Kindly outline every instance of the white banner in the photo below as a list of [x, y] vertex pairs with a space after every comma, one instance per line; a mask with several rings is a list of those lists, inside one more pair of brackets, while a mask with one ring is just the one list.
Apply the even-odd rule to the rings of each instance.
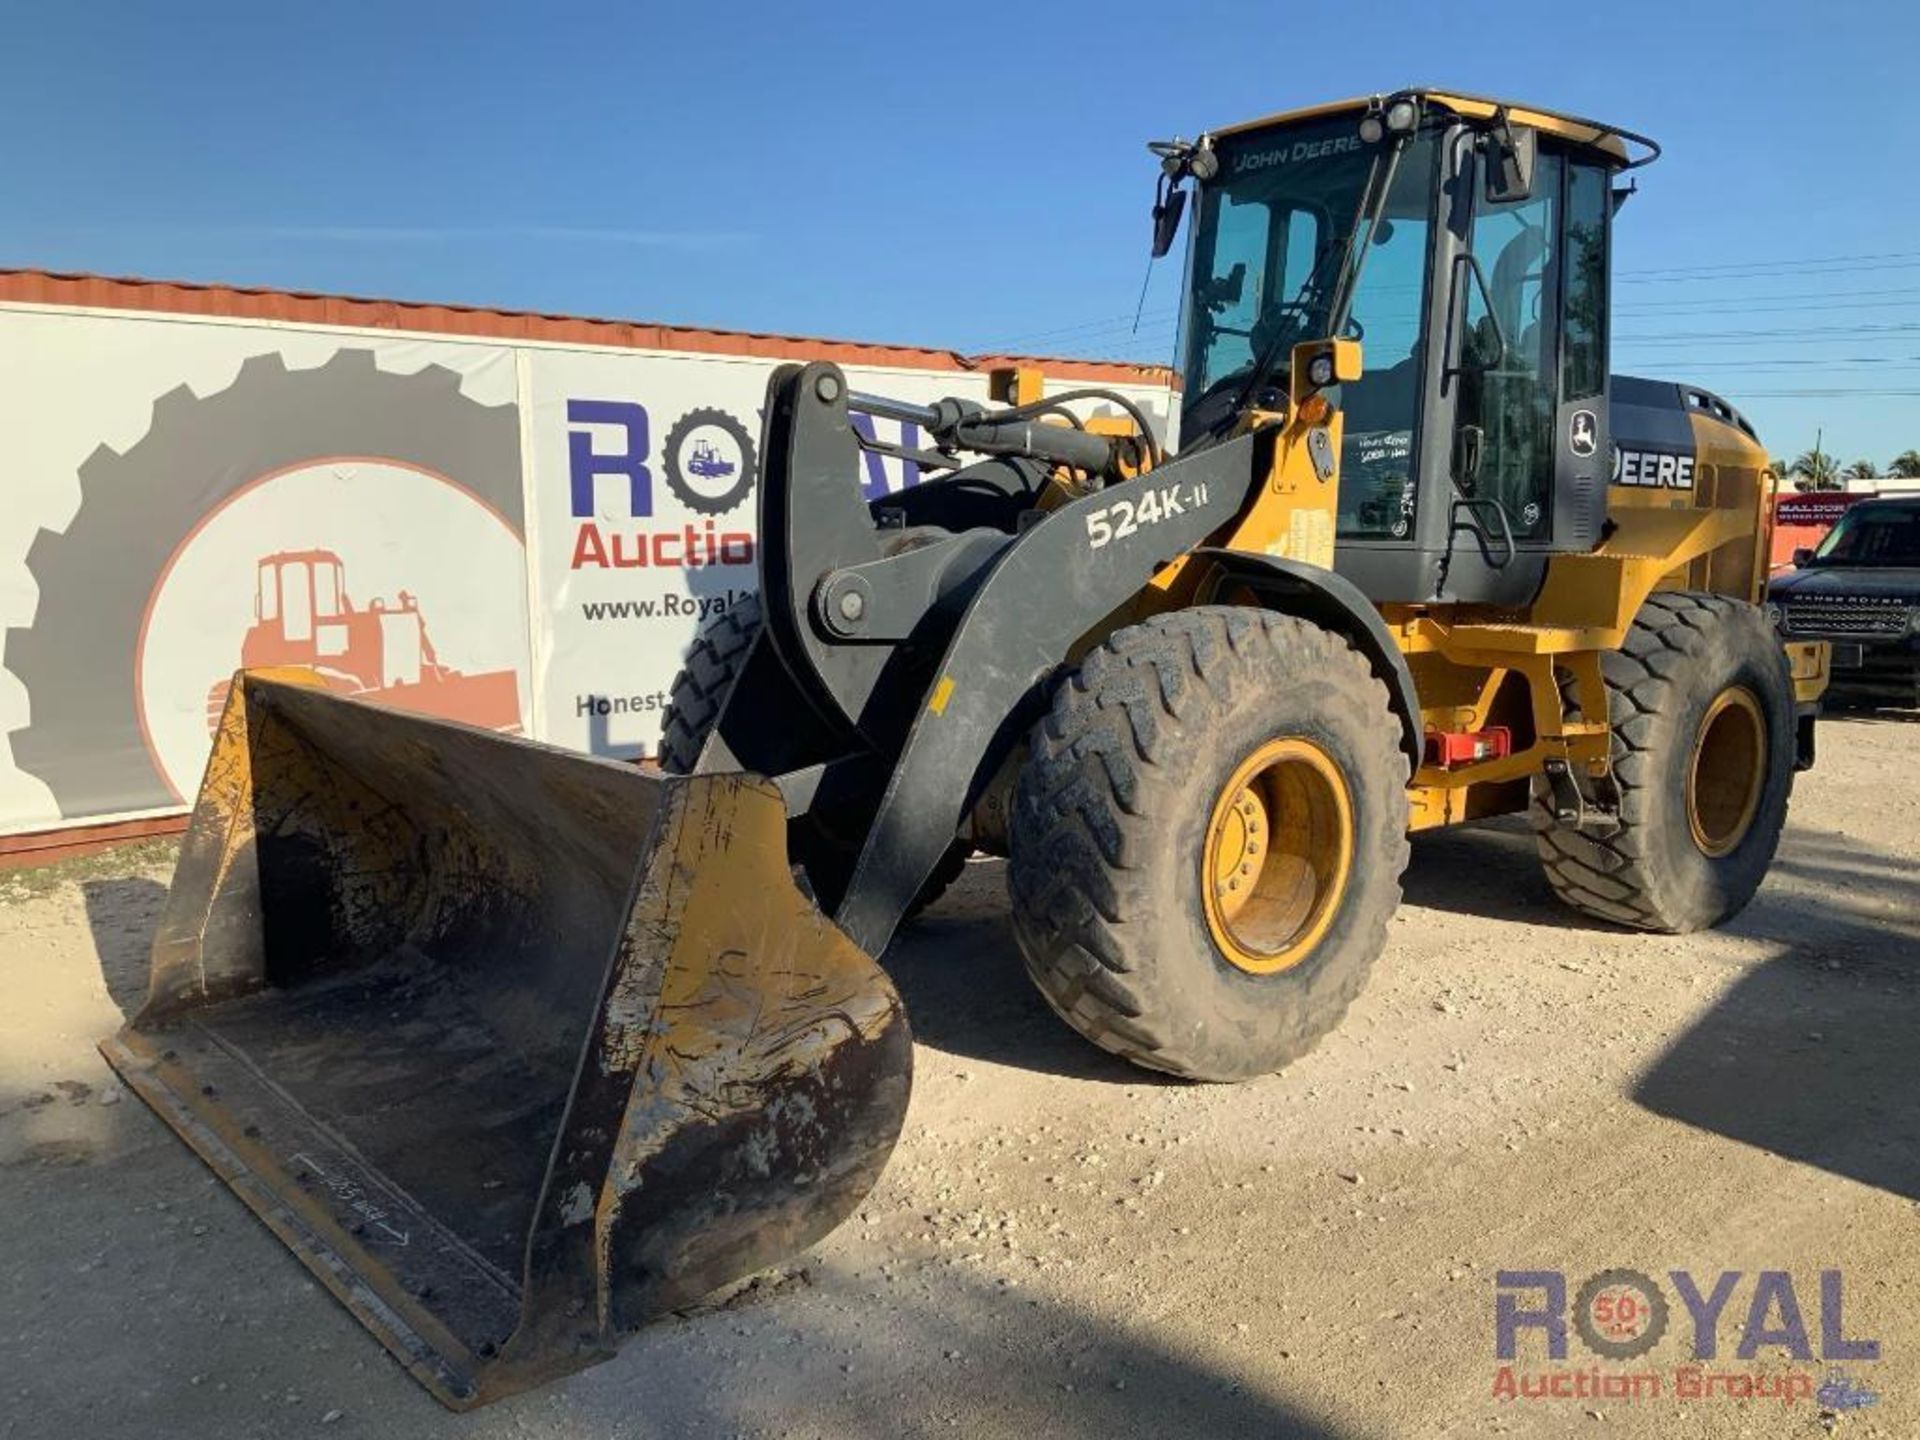
[[[535, 724], [540, 736], [570, 747], [622, 758], [653, 754], [662, 711], [688, 645], [704, 623], [757, 588], [756, 507], [762, 403], [774, 362], [748, 359], [541, 350], [528, 352], [532, 417], [528, 507], [537, 598]], [[847, 368], [851, 387], [920, 403], [951, 395], [987, 401], [985, 374]], [[865, 454], [860, 473], [846, 478], [874, 499], [920, 480], [917, 465]], [[925, 441], [912, 427], [855, 414], [855, 424], [880, 440], [916, 447]], [[1167, 392], [1138, 385], [1128, 396], [1163, 423]]]
[[[761, 403], [775, 359], [474, 340], [56, 307], [0, 306], [0, 455], [9, 503], [0, 517], [0, 622], [5, 628], [0, 700], [0, 834], [179, 811], [194, 796], [227, 678], [236, 666], [304, 665], [336, 691], [620, 758], [652, 754], [671, 683], [699, 625], [755, 589]], [[909, 400], [987, 396], [982, 372], [848, 367], [853, 386]], [[869, 455], [849, 481], [873, 498], [918, 481], [915, 467]], [[1164, 424], [1168, 392], [1134, 383], [1119, 388]], [[910, 427], [860, 417], [883, 440], [921, 443]]]
[[499, 347], [62, 312], [0, 311], [0, 455], [9, 503], [0, 515], [0, 621], [6, 628], [0, 694], [0, 827], [11, 832], [177, 809], [195, 795], [227, 678], [238, 665], [306, 665], [335, 690], [508, 730], [525, 728], [529, 659], [522, 519], [523, 500], [513, 354]]

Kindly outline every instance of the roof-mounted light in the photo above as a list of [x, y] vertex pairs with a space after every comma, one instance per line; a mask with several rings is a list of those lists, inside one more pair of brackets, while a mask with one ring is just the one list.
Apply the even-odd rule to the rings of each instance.
[[1359, 123], [1358, 134], [1362, 141], [1370, 145], [1380, 143], [1387, 135], [1402, 136], [1410, 134], [1417, 125], [1419, 112], [1415, 99], [1407, 95], [1400, 95], [1390, 99], [1374, 98]]
[[1178, 136], [1172, 140], [1150, 142], [1147, 148], [1160, 159], [1163, 173], [1169, 181], [1176, 184], [1188, 176], [1202, 182], [1209, 181], [1219, 173], [1219, 160], [1210, 135], [1204, 134], [1196, 141], [1188, 142]]

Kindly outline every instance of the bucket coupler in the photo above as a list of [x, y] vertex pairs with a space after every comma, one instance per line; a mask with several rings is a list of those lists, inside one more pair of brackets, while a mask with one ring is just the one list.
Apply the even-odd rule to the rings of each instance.
[[[1058, 457], [998, 456], [906, 491], [916, 515], [946, 520], [901, 531], [886, 523], [898, 497], [869, 501], [860, 490], [861, 441], [850, 419], [848, 386], [838, 366], [820, 362], [777, 369], [767, 389], [759, 521], [763, 624], [695, 769], [758, 771], [779, 784], [802, 840], [811, 823], [827, 828], [858, 852], [848, 884], [832, 908], [835, 921], [867, 954], [880, 954], [977, 798], [1039, 712], [1048, 682], [1082, 639], [1139, 595], [1160, 569], [1225, 528], [1243, 509], [1256, 477], [1257, 435], [1227, 441], [1042, 513], [1034, 495]], [[994, 441], [1010, 443], [1016, 427], [987, 418]]]
[[234, 682], [153, 951], [148, 1001], [102, 1049], [113, 1066], [429, 1390], [464, 1409], [609, 1356], [624, 1332], [803, 1248], [835, 1227], [867, 1194], [897, 1138], [911, 1082], [909, 1032], [890, 981], [797, 891], [787, 871], [785, 804], [770, 784], [743, 774], [672, 778], [245, 673]]

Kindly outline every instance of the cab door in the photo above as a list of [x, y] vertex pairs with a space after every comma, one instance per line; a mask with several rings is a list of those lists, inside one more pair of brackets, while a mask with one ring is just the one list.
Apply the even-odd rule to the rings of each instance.
[[[1542, 141], [1529, 196], [1499, 203], [1477, 195], [1469, 239], [1451, 465], [1459, 519], [1470, 528], [1466, 543], [1491, 550], [1494, 570], [1538, 571], [1529, 554], [1592, 547], [1603, 517], [1608, 456], [1606, 335], [1609, 199], [1608, 173], [1598, 165], [1570, 158]], [[1489, 579], [1488, 590], [1511, 589]]]

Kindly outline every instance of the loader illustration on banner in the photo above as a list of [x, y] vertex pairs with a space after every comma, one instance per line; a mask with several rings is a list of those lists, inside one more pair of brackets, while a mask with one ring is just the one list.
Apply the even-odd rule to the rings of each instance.
[[[524, 667], [526, 617], [521, 587], [487, 582], [486, 575], [524, 576], [523, 494], [517, 405], [474, 399], [463, 372], [398, 349], [389, 356], [351, 345], [316, 363], [293, 364], [279, 351], [251, 354], [218, 386], [198, 391], [184, 382], [153, 398], [144, 430], [118, 448], [102, 439], [75, 471], [80, 506], [62, 528], [42, 528], [26, 556], [37, 595], [31, 623], [6, 630], [0, 658], [25, 691], [30, 719], [8, 737], [15, 765], [44, 784], [56, 813], [68, 819], [159, 811], [191, 797], [206, 751], [207, 685], [234, 665], [284, 660], [339, 670], [338, 693], [397, 688], [386, 704], [459, 705], [451, 714], [491, 728], [507, 728], [500, 691], [514, 707], [512, 679], [487, 678], [512, 656]], [[390, 593], [419, 586], [434, 605], [442, 645], [470, 674], [460, 686], [422, 649], [422, 685], [399, 674], [352, 680], [370, 643], [357, 627], [381, 628], [375, 650], [404, 645], [405, 628], [421, 619], [358, 620], [274, 650], [245, 592], [249, 565], [296, 544], [351, 556], [361, 584]], [[352, 632], [353, 665], [326, 647]], [[480, 366], [506, 367], [505, 356], [487, 356]]]
[[[394, 605], [377, 598], [356, 610], [347, 592], [344, 564], [338, 554], [325, 548], [274, 553], [258, 560], [254, 621], [243, 642], [239, 668], [252, 669], [298, 666], [312, 671], [330, 690], [407, 711], [438, 715], [491, 730], [520, 733], [517, 674], [509, 669], [469, 675], [441, 662], [430, 640], [417, 596], [403, 588]], [[216, 735], [232, 681], [225, 676], [210, 687], [207, 704], [208, 732]]]
[[691, 473], [706, 478], [722, 478], [733, 474], [738, 467], [722, 458], [711, 442], [702, 439], [695, 442], [688, 468]]

